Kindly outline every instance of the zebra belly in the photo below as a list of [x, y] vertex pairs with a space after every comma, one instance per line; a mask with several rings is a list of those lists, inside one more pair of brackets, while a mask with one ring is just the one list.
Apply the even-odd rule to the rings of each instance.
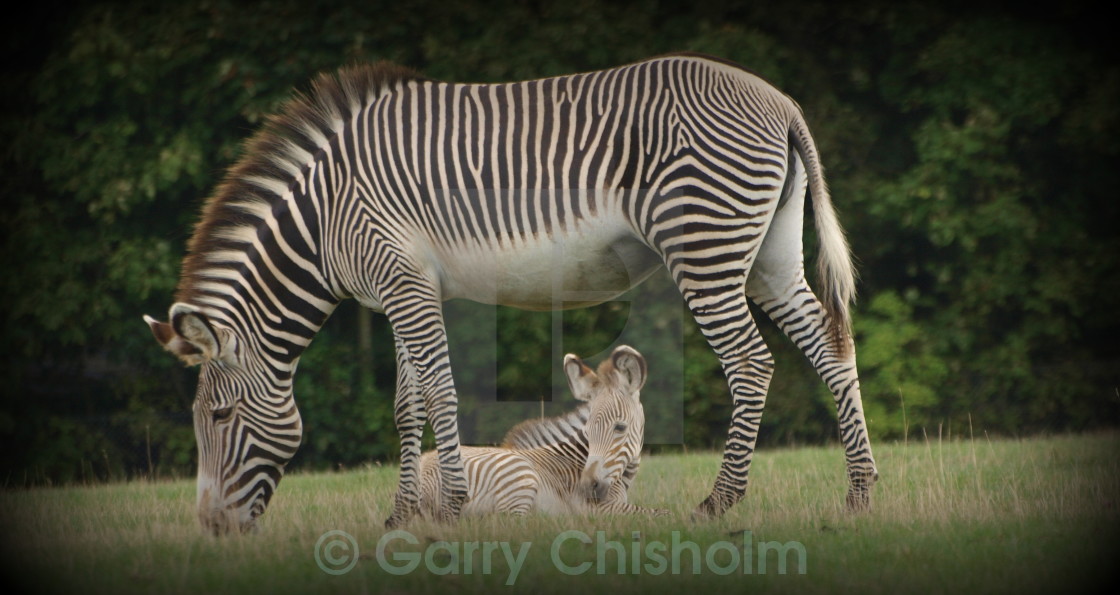
[[562, 515], [583, 514], [589, 512], [589, 508], [581, 501], [577, 498], [567, 495], [559, 493], [553, 489], [549, 488], [542, 488], [540, 492], [537, 496], [537, 506], [536, 510], [542, 514], [549, 515]]
[[438, 257], [441, 287], [445, 299], [461, 298], [484, 303], [510, 306], [530, 310], [552, 310], [589, 306], [611, 300], [648, 278], [661, 264], [661, 258], [643, 243], [628, 233], [607, 229], [586, 229], [575, 232], [510, 239], [494, 250], [468, 246], [458, 250], [444, 250]]

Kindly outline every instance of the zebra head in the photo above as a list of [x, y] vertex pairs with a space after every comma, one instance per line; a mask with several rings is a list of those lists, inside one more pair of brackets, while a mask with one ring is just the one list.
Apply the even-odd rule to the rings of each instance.
[[156, 338], [164, 347], [187, 364], [202, 366], [193, 409], [194, 426], [198, 448], [197, 511], [201, 524], [215, 534], [252, 531], [272, 496], [287, 464], [301, 443], [302, 423], [292, 394], [291, 367], [271, 362], [260, 355], [261, 351], [237, 333], [232, 326], [184, 302], [171, 306], [169, 323], [159, 322], [149, 317], [144, 317]]
[[588, 419], [584, 431], [587, 441], [588, 455], [579, 483], [579, 492], [590, 500], [604, 500], [630, 464], [639, 459], [643, 445], [645, 416], [639, 393], [647, 378], [647, 366], [643, 356], [631, 347], [619, 345], [595, 372], [574, 355], [570, 354], [565, 357], [564, 368], [572, 392], [576, 398], [589, 403]]

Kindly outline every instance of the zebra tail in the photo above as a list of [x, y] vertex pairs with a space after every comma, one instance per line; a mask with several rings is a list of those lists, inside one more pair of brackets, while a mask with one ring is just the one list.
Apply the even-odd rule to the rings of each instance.
[[818, 151], [802, 114], [798, 112], [792, 122], [790, 132], [791, 142], [805, 165], [819, 243], [817, 266], [819, 283], [823, 285], [818, 293], [830, 322], [830, 337], [838, 353], [843, 356], [850, 348], [849, 338], [851, 330], [850, 305], [854, 302], [856, 293], [856, 275], [848, 243], [831, 201]]

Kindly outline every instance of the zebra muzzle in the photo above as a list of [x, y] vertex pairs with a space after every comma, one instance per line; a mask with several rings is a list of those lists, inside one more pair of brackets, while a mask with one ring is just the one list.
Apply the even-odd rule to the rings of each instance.
[[590, 483], [587, 494], [590, 499], [597, 501], [605, 500], [610, 488], [610, 483], [606, 481], [594, 480]]
[[592, 462], [585, 470], [579, 485], [580, 493], [589, 500], [598, 501], [604, 500], [609, 492], [612, 483], [609, 477], [602, 477], [603, 468], [600, 462]]
[[579, 491], [586, 499], [595, 501], [606, 500], [607, 495], [610, 491], [610, 482], [609, 478], [602, 478], [586, 473], [579, 483]]

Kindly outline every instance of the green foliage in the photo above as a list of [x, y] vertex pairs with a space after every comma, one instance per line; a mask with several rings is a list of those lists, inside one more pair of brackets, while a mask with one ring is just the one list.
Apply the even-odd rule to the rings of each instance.
[[[392, 417], [392, 393], [380, 388], [371, 381], [377, 377], [393, 378], [392, 339], [386, 328], [382, 342], [391, 347], [375, 358], [372, 353], [362, 353], [357, 337], [357, 304], [349, 304], [333, 315], [327, 326], [301, 360], [294, 390], [304, 423], [304, 441], [294, 464], [300, 464], [310, 458], [314, 466], [351, 467], [377, 460], [396, 458], [396, 433]], [[375, 368], [363, 371], [363, 366]]]
[[[865, 403], [873, 436], [891, 439], [946, 423], [1009, 434], [1115, 425], [1120, 419], [1116, 299], [1120, 286], [1116, 158], [1120, 70], [1095, 43], [1109, 32], [1068, 5], [1045, 17], [908, 3], [889, 6], [769, 3], [698, 7], [686, 2], [440, 3], [264, 2], [250, 9], [225, 0], [145, 6], [111, 2], [87, 4], [60, 20], [44, 8], [5, 39], [12, 52], [0, 125], [7, 137], [1, 218], [4, 232], [5, 404], [0, 415], [7, 481], [68, 481], [134, 474], [190, 474], [195, 453], [189, 415], [196, 374], [157, 349], [139, 315], [161, 315], [169, 305], [185, 243], [202, 200], [241, 151], [242, 142], [294, 90], [304, 90], [315, 73], [357, 61], [390, 59], [447, 80], [490, 81], [536, 77], [604, 67], [676, 50], [706, 51], [740, 62], [773, 81], [801, 103], [816, 135], [836, 202], [861, 267], [861, 299], [854, 316]], [[495, 440], [507, 426], [547, 405], [550, 412], [570, 407], [558, 358], [569, 351], [596, 361], [616, 342], [630, 342], [651, 360], [651, 384], [644, 393], [653, 443], [720, 447], [730, 412], [725, 379], [666, 278], [612, 303], [558, 315], [452, 303], [447, 316], [464, 429], [481, 441]], [[393, 458], [398, 444], [391, 418], [395, 364], [388, 324], [347, 304], [336, 313], [303, 359], [295, 388], [307, 431], [296, 465], [321, 468]], [[772, 326], [762, 327], [778, 363], [762, 428], [762, 443], [831, 441], [836, 433], [832, 399], [799, 352]]]
[[[875, 228], [901, 227], [906, 244], [903, 274], [894, 282], [915, 306], [912, 318], [930, 332], [929, 352], [947, 365], [950, 373], [939, 392], [940, 415], [963, 422], [967, 416], [994, 430], [1016, 432], [1061, 424], [1080, 428], [1102, 419], [1115, 419], [1115, 373], [1101, 374], [1101, 364], [1116, 357], [1115, 350], [1095, 341], [1093, 328], [1117, 328], [1115, 309], [1105, 306], [1114, 275], [1118, 245], [1114, 234], [1100, 234], [1097, 217], [1116, 218], [1101, 189], [1068, 182], [1073, 172], [1089, 167], [1108, 168], [1108, 156], [1087, 148], [1096, 144], [1088, 133], [1081, 147], [1062, 143], [1055, 134], [1078, 109], [1092, 70], [1102, 66], [1063, 33], [1052, 28], [999, 19], [977, 19], [952, 26], [919, 54], [915, 65], [896, 65], [886, 78], [892, 90], [886, 98], [917, 119], [907, 128], [914, 154], [914, 163], [879, 185], [869, 203]], [[1071, 360], [1082, 362], [1084, 379], [1061, 388], [1039, 379], [1040, 371], [1068, 365]], [[1029, 404], [1043, 404], [1073, 390], [1081, 407], [1042, 407], [1043, 414]], [[869, 249], [872, 254], [896, 250], [898, 243]]]
[[941, 417], [938, 407], [942, 399], [940, 392], [947, 379], [948, 371], [943, 361], [937, 357], [926, 330], [914, 321], [913, 307], [893, 292], [885, 291], [875, 296], [864, 310], [855, 327], [862, 384], [866, 416], [874, 438], [905, 438], [911, 425], [936, 424]]

